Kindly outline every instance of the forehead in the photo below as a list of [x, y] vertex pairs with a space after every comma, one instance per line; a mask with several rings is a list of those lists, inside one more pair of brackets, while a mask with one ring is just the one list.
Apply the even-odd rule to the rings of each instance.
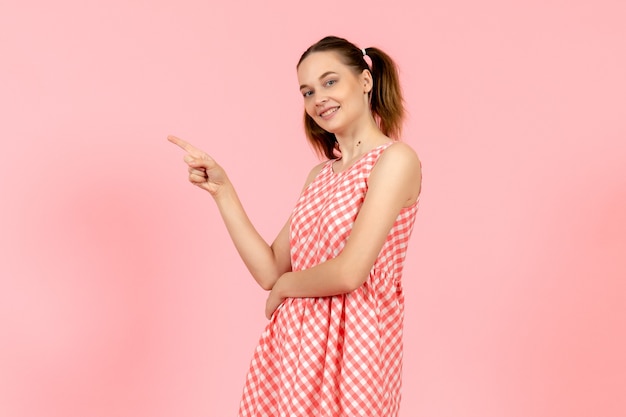
[[298, 80], [302, 83], [308, 83], [316, 80], [325, 73], [330, 72], [342, 73], [350, 70], [349, 67], [343, 63], [340, 57], [336, 52], [330, 51], [323, 51], [321, 52], [314, 52], [307, 56], [300, 64], [297, 70]]

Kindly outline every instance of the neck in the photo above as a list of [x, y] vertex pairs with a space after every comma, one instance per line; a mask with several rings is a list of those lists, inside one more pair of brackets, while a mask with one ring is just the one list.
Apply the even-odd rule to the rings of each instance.
[[378, 128], [373, 119], [371, 119], [371, 123], [363, 124], [354, 128], [349, 132], [343, 132], [335, 134], [341, 155], [341, 158], [346, 164], [366, 153], [377, 146], [389, 140]]

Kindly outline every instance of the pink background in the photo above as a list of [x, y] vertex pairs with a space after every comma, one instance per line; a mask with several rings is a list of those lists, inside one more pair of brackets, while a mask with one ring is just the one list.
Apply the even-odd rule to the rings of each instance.
[[235, 416], [249, 360], [264, 324], [265, 293], [257, 288], [235, 253], [209, 195], [188, 184], [181, 152], [164, 139], [173, 133], [207, 150], [226, 167], [259, 231], [270, 241], [288, 216], [310, 167], [317, 162], [301, 131], [302, 106], [295, 73], [296, 60], [307, 46], [327, 34], [342, 35], [362, 46], [380, 46], [398, 60], [410, 115], [404, 139], [418, 150], [424, 165], [423, 197], [404, 277], [407, 305], [402, 416], [448, 417], [623, 416], [626, 412], [626, 13], [623, 1], [508, 1], [484, 0], [295, 2], [288, 0], [263, 2], [139, 1], [2, 1], [0, 8], [0, 123], [4, 137], [0, 165], [0, 415], [10, 417]]

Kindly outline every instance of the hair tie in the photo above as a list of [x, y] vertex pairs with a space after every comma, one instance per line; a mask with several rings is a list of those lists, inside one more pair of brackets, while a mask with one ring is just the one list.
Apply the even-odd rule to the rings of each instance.
[[361, 50], [363, 54], [363, 56], [367, 56], [366, 49], [367, 48], [362, 48]]

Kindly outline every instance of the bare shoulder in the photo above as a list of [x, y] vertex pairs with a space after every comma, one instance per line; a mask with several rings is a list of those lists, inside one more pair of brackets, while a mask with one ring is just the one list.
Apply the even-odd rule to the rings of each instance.
[[411, 146], [403, 142], [395, 142], [386, 148], [381, 155], [374, 168], [373, 174], [377, 171], [381, 172], [390, 171], [398, 173], [403, 172], [408, 175], [412, 176], [419, 175], [421, 171], [421, 163], [417, 154]]
[[410, 165], [415, 164], [420, 165], [419, 157], [413, 148], [409, 145], [403, 142], [396, 142], [388, 146], [384, 151], [381, 156], [381, 161], [387, 160], [391, 160], [393, 162], [401, 162], [406, 163]]
[[374, 186], [378, 185], [386, 189], [393, 187], [398, 187], [403, 189], [408, 202], [412, 202], [416, 200], [420, 193], [421, 189], [421, 163], [417, 154], [411, 146], [402, 142], [395, 142], [384, 150], [372, 170], [370, 177], [370, 185]]
[[328, 162], [329, 161], [325, 161], [313, 167], [309, 173], [305, 182], [304, 187], [305, 188], [310, 184], [313, 182], [313, 181], [321, 171], [323, 168]]

